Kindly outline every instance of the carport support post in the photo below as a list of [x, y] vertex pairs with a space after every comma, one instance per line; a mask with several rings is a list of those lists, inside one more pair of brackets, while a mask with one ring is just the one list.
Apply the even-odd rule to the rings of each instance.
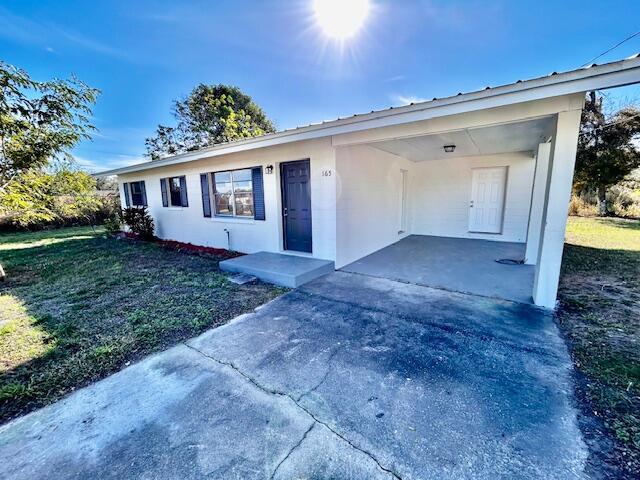
[[551, 153], [551, 143], [541, 143], [538, 147], [532, 194], [526, 246], [525, 263], [529, 265], [535, 265], [538, 259], [539, 248], [541, 236], [541, 230], [543, 222], [544, 206], [547, 187], [548, 172]]
[[552, 144], [552, 154], [547, 183], [547, 192], [543, 215], [544, 221], [542, 230], [534, 285], [533, 298], [536, 305], [548, 308], [555, 308], [564, 243], [568, 212], [568, 205], [570, 199], [580, 125], [581, 115], [581, 109], [559, 112], [557, 119], [556, 135]]

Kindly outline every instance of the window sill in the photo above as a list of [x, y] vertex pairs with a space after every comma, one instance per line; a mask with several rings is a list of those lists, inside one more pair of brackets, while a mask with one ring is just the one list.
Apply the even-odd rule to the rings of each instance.
[[170, 206], [168, 207], [164, 207], [168, 210], [175, 211], [180, 211], [184, 209], [186, 207]]
[[254, 218], [229, 217], [221, 216], [213, 216], [211, 219], [212, 222], [225, 223], [229, 223], [250, 224], [255, 224], [256, 222]]

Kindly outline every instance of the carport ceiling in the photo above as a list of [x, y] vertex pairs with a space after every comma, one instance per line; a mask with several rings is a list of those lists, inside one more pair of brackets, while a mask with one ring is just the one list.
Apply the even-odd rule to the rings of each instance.
[[[536, 151], [538, 144], [547, 141], [551, 136], [555, 125], [552, 116], [528, 121], [455, 131], [405, 138], [396, 138], [369, 144], [373, 147], [408, 159], [417, 162], [432, 160], [513, 152]], [[454, 153], [444, 153], [444, 145], [456, 145]]]

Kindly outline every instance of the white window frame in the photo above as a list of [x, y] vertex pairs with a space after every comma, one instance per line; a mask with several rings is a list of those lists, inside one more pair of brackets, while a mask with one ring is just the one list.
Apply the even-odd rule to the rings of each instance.
[[[250, 219], [255, 220], [255, 206], [253, 202], [253, 193], [254, 189], [252, 171], [253, 167], [248, 167], [246, 168], [233, 169], [216, 171], [210, 173], [211, 187], [211, 197], [213, 212], [213, 217], [227, 218]], [[245, 215], [237, 215], [236, 212], [235, 191], [233, 175], [234, 172], [239, 172], [241, 171], [248, 171], [250, 175], [253, 214], [251, 216]], [[217, 212], [216, 191], [216, 185], [215, 174], [228, 173], [230, 177], [231, 191], [230, 202], [232, 206], [232, 214], [220, 213]]]

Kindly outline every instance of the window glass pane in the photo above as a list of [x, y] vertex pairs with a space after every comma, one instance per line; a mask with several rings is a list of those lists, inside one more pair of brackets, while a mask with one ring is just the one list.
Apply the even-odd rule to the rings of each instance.
[[143, 203], [142, 193], [141, 182], [130, 182], [131, 198], [131, 202], [133, 206], [142, 206], [144, 202]]
[[181, 197], [180, 181], [180, 177], [174, 177], [170, 178], [169, 177], [170, 197], [172, 206], [182, 206]]
[[230, 182], [226, 183], [222, 182], [223, 183], [216, 183], [215, 186], [215, 191], [218, 193], [231, 193], [231, 184]]
[[214, 205], [216, 215], [224, 215], [246, 217], [254, 217], [252, 185], [252, 174], [251, 169], [245, 169], [243, 170], [217, 172], [213, 173], [214, 189]]
[[252, 191], [252, 181], [235, 182], [235, 180], [233, 184], [235, 193], [250, 192]]
[[214, 197], [215, 199], [215, 213], [218, 215], [233, 215], [231, 200], [231, 193], [215, 193]]
[[233, 173], [233, 179], [234, 183], [245, 181], [251, 181], [251, 172], [250, 168], [245, 170], [241, 170], [235, 171]]
[[230, 172], [216, 172], [215, 174], [214, 172], [215, 183], [219, 183], [217, 182], [223, 183], [230, 182], [231, 180], [231, 176]]
[[238, 193], [237, 190], [234, 196], [235, 200], [235, 212], [236, 216], [245, 216], [252, 217], [254, 216], [253, 201], [253, 196], [251, 192], [245, 193]]

